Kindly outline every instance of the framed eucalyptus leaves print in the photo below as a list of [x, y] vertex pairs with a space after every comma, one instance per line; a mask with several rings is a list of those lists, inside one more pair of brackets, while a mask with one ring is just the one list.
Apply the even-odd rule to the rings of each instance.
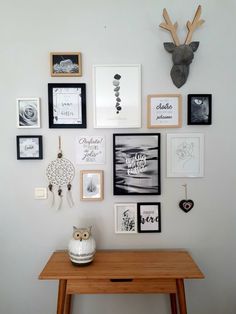
[[132, 234], [133, 233], [137, 233], [137, 204], [135, 203], [120, 203], [114, 205], [115, 215], [115, 233], [128, 233]]

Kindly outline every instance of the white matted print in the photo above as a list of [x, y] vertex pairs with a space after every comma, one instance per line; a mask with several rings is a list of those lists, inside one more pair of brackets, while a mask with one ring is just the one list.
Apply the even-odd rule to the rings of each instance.
[[135, 203], [120, 203], [114, 205], [115, 223], [115, 233], [137, 233], [137, 204]]
[[17, 127], [20, 128], [40, 128], [40, 99], [38, 98], [19, 98], [16, 100], [17, 104]]
[[183, 133], [181, 134], [167, 134], [167, 177], [204, 177], [204, 135], [200, 133]]
[[80, 136], [76, 138], [76, 150], [77, 164], [104, 164], [105, 162], [105, 137], [101, 136]]
[[94, 128], [137, 128], [141, 127], [141, 65], [137, 64], [133, 64], [129, 65], [93, 65], [93, 72], [94, 96]]
[[147, 114], [147, 128], [168, 128], [181, 127], [182, 123], [182, 98], [180, 94], [159, 94], [155, 95], [148, 95]]
[[103, 171], [101, 170], [84, 170], [80, 171], [80, 192], [81, 190], [80, 199], [83, 200], [92, 200], [96, 201], [99, 200], [103, 200], [104, 195], [103, 188], [104, 190], [103, 177]]

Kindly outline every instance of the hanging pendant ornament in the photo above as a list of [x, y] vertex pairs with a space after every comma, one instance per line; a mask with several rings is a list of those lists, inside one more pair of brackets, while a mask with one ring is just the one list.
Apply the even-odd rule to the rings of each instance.
[[54, 205], [55, 201], [54, 189], [55, 185], [58, 189], [57, 192], [59, 199], [58, 209], [60, 209], [62, 204], [63, 192], [62, 188], [65, 186], [67, 187], [67, 192], [66, 196], [68, 204], [72, 208], [74, 204], [73, 199], [71, 194], [71, 190], [72, 186], [71, 183], [75, 175], [75, 170], [73, 164], [67, 159], [63, 158], [63, 156], [61, 146], [61, 138], [59, 135], [59, 151], [57, 157], [57, 159], [50, 162], [46, 170], [46, 175], [48, 179], [49, 183], [48, 188], [51, 193], [52, 197], [51, 203], [51, 207]]
[[193, 200], [189, 199], [188, 200], [187, 191], [187, 184], [182, 185], [185, 187], [185, 199], [180, 201], [179, 203], [179, 207], [186, 213], [190, 211], [194, 206], [194, 204]]

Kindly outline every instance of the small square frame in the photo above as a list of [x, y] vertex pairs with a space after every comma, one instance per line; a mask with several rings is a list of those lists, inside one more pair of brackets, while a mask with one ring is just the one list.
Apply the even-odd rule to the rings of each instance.
[[50, 55], [50, 60], [51, 76], [54, 77], [78, 77], [82, 76], [82, 61], [81, 53], [79, 52], [51, 52]]
[[17, 153], [17, 160], [39, 160], [43, 159], [43, 155], [42, 136], [40, 135], [18, 135], [17, 137], [16, 135]]
[[161, 207], [160, 202], [140, 202], [142, 203], [137, 203], [138, 217], [138, 232], [141, 233], [148, 233], [161, 232]]
[[100, 201], [104, 199], [104, 174], [103, 170], [81, 170], [80, 173], [80, 200], [85, 201]]
[[17, 114], [17, 128], [40, 128], [40, 98], [17, 98], [16, 100]]
[[211, 125], [212, 123], [212, 95], [210, 94], [189, 94], [188, 97], [188, 115], [187, 124], [190, 125]]
[[136, 234], [137, 232], [137, 204], [135, 203], [117, 203], [115, 204], [114, 205], [115, 227], [115, 233], [126, 234]]

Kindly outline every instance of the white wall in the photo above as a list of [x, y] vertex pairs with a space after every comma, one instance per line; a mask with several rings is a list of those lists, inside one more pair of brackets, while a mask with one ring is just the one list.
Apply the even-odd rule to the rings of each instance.
[[[169, 0], [121, 1], [70, 0], [66, 1], [43, 0], [1, 1], [0, 14], [0, 71], [0, 102], [2, 110], [0, 117], [1, 132], [0, 167], [1, 180], [0, 231], [1, 250], [0, 265], [0, 314], [51, 314], [56, 312], [57, 283], [53, 281], [38, 281], [38, 276], [49, 256], [54, 250], [66, 248], [74, 225], [92, 224], [98, 248], [187, 248], [206, 275], [206, 279], [186, 282], [186, 291], [189, 314], [232, 314], [236, 312], [236, 276], [235, 267], [236, 263], [235, 244], [236, 233], [235, 188], [235, 166], [236, 154], [233, 124], [235, 120], [235, 59], [236, 51], [234, 22], [236, 11], [236, 4], [234, 0], [216, 1], [202, 0], [203, 17], [207, 22], [194, 33], [193, 39], [200, 41], [187, 83], [179, 90], [172, 84], [169, 74], [172, 59], [163, 48], [163, 41], [171, 41], [170, 35], [158, 27], [162, 19], [162, 10], [165, 6], [172, 18], [178, 20], [181, 39], [185, 37], [185, 22], [192, 17], [199, 3], [192, 0], [173, 1]], [[146, 95], [153, 93], [173, 93], [180, 92], [183, 97], [183, 129], [162, 130], [162, 195], [158, 197], [112, 196], [112, 132], [151, 132], [146, 127]], [[62, 135], [64, 152], [67, 158], [75, 161], [75, 139], [77, 135], [90, 135], [94, 134], [105, 135], [107, 143], [106, 164], [98, 168], [105, 170], [105, 201], [92, 203], [79, 201], [79, 168], [77, 167], [73, 190], [76, 206], [72, 210], [65, 204], [59, 212], [49, 207], [48, 201], [34, 201], [34, 187], [47, 185], [45, 170], [48, 162], [56, 157], [58, 136]], [[142, 129], [134, 130], [97, 130], [93, 128], [92, 81], [92, 65], [107, 63], [140, 63], [142, 67]], [[48, 82], [85, 82], [87, 86], [87, 96], [88, 128], [82, 130], [48, 129], [47, 86]], [[176, 179], [166, 178], [166, 134], [170, 132], [203, 132], [205, 136], [205, 177], [194, 179]], [[76, 296], [74, 304], [74, 313], [89, 314], [152, 313], [164, 314], [169, 313], [169, 300], [167, 296], [157, 295], [110, 296]], [[162, 234], [114, 235], [113, 203], [124, 201], [162, 201]], [[81, 51], [83, 55], [83, 78], [51, 78], [49, 71], [49, 55], [50, 51]], [[188, 93], [211, 93], [213, 97], [213, 126], [186, 126], [186, 98]], [[15, 101], [17, 97], [40, 97], [42, 102], [42, 128], [37, 130], [16, 129], [16, 110]], [[15, 136], [21, 134], [42, 134], [44, 139], [44, 159], [40, 161], [16, 161]], [[183, 183], [188, 183], [189, 195], [195, 202], [195, 207], [188, 215], [178, 209], [178, 202], [183, 196]]]

